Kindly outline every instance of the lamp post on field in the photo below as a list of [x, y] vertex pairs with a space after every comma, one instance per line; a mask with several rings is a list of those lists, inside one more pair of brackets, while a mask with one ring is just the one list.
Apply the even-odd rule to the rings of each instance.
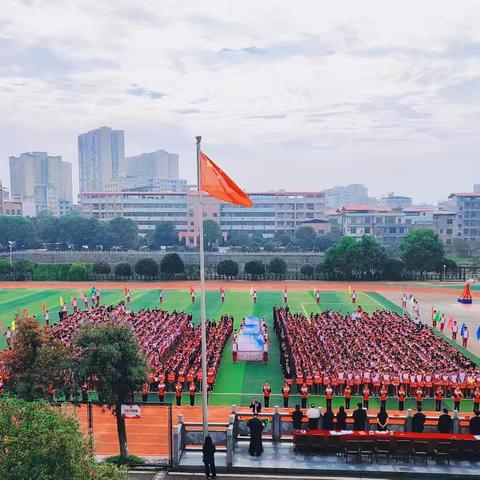
[[13, 266], [12, 251], [14, 242], [10, 241], [8, 241], [9, 249], [10, 265], [12, 268]]
[[446, 272], [447, 266], [445, 263], [443, 266], [443, 281], [447, 280], [446, 279]]

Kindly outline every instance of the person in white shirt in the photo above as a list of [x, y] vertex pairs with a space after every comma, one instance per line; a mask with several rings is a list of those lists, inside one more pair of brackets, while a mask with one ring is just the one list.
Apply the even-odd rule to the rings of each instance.
[[469, 335], [468, 327], [466, 325], [465, 327], [462, 336], [462, 344], [465, 349], [467, 346]]
[[458, 326], [456, 321], [454, 321], [452, 327], [452, 339], [455, 340], [456, 340], [457, 335], [458, 331]]
[[257, 294], [255, 289], [252, 294], [253, 302], [255, 305], [257, 301]]
[[355, 304], [356, 302], [356, 292], [354, 289], [351, 294], [352, 304]]
[[44, 314], [44, 319], [46, 327], [47, 326], [49, 326], [50, 319], [50, 315], [47, 309]]
[[309, 430], [318, 430], [319, 419], [320, 417], [320, 412], [319, 408], [315, 407], [315, 404], [312, 403], [310, 408], [307, 410], [308, 426]]

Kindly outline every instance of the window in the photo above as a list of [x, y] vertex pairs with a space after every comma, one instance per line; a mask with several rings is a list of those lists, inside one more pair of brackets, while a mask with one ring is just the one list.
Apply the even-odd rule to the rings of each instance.
[[391, 227], [389, 230], [389, 232], [393, 234], [396, 233], [396, 229], [395, 227]]
[[365, 227], [364, 229], [364, 233], [366, 234], [370, 234], [371, 232], [371, 228], [369, 227]]
[[453, 230], [451, 229], [447, 229], [446, 231], [447, 235], [451, 235], [453, 234]]
[[356, 234], [356, 227], [350, 227], [350, 229], [349, 229], [351, 234]]
[[453, 225], [453, 218], [448, 218], [447, 220], [447, 224], [449, 225]]

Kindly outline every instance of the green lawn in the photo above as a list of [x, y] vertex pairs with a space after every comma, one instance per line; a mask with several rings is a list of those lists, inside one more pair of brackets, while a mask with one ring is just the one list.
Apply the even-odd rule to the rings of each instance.
[[[210, 405], [248, 405], [254, 395], [259, 395], [266, 379], [271, 383], [273, 393], [272, 404], [281, 404], [280, 391], [283, 381], [283, 377], [279, 364], [279, 353], [278, 342], [272, 327], [271, 336], [270, 357], [268, 365], [258, 362], [241, 362], [233, 363], [231, 357], [231, 339], [227, 342], [214, 390], [210, 398]], [[266, 323], [273, 327], [272, 306], [282, 303], [282, 291], [258, 291], [257, 305], [254, 305], [249, 292], [230, 291], [226, 290], [226, 303], [222, 305], [218, 291], [208, 291], [206, 295], [206, 304], [207, 318], [218, 319], [224, 314], [234, 315], [236, 328], [244, 316], [265, 317]], [[54, 323], [58, 318], [60, 296], [67, 300], [72, 295], [78, 296], [78, 291], [23, 289], [0, 290], [0, 321], [9, 326], [16, 312], [21, 312], [25, 307], [42, 322], [42, 302], [46, 303]], [[353, 311], [348, 291], [322, 292], [320, 306], [316, 305], [313, 291], [305, 292], [289, 292], [289, 304], [291, 311], [304, 313], [319, 312], [328, 308], [345, 313]], [[163, 308], [169, 311], [182, 310], [192, 313], [197, 324], [200, 320], [200, 311], [199, 294], [195, 304], [191, 303], [189, 291], [164, 291]], [[365, 311], [371, 311], [378, 308], [399, 309], [396, 305], [377, 293], [369, 293], [357, 292], [357, 305], [361, 305]], [[132, 290], [132, 299], [131, 308], [137, 310], [142, 308], [158, 306], [158, 290]], [[101, 302], [105, 304], [117, 303], [122, 299], [123, 291], [102, 289]], [[324, 405], [324, 398], [311, 397], [320, 405]], [[297, 402], [298, 398], [294, 394], [290, 400], [291, 405]], [[0, 347], [5, 348], [5, 340], [3, 336], [0, 341]], [[376, 399], [372, 399], [371, 403], [374, 408], [378, 403]], [[396, 401], [391, 399], [391, 408], [396, 407]], [[151, 395], [153, 401], [156, 396]]]

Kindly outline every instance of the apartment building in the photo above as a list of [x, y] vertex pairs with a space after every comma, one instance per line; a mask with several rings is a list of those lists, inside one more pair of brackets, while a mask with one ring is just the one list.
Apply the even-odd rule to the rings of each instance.
[[468, 241], [476, 241], [480, 240], [480, 193], [453, 193], [448, 197], [454, 201], [454, 208], [456, 215], [456, 233], [457, 237]]

